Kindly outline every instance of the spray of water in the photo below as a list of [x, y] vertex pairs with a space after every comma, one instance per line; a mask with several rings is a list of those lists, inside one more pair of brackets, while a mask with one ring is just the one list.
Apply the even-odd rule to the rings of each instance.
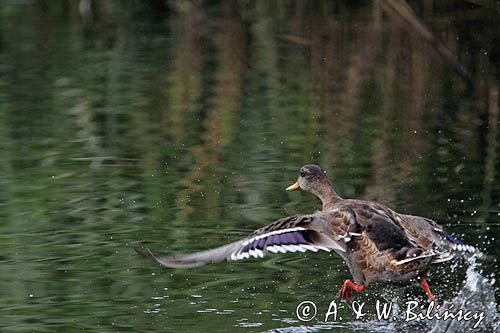
[[428, 331], [434, 333], [457, 332], [467, 332], [471, 331], [478, 332], [500, 332], [500, 315], [497, 309], [495, 297], [494, 278], [486, 278], [478, 271], [478, 267], [475, 258], [470, 258], [467, 270], [465, 284], [451, 301], [444, 303], [439, 313], [443, 313], [447, 310], [456, 313], [460, 310], [464, 312], [469, 311], [480, 314], [483, 313], [482, 319], [477, 326], [478, 320], [461, 321], [455, 320], [442, 320], [434, 319], [428, 323]]

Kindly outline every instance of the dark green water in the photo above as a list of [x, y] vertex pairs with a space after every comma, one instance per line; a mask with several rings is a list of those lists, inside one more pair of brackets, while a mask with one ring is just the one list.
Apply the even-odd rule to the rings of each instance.
[[[401, 212], [428, 216], [467, 241], [500, 259], [500, 197], [498, 107], [499, 52], [498, 4], [440, 1], [410, 2], [414, 16], [389, 0], [352, 4], [348, 2], [315, 2], [249, 1], [221, 2], [105, 1], [92, 3], [91, 12], [79, 14], [79, 1], [4, 1], [0, 3], [0, 281], [0, 328], [1, 332], [145, 331], [220, 331], [257, 332], [279, 329], [283, 332], [307, 332], [325, 329], [368, 332], [406, 330], [403, 323], [374, 321], [372, 307], [376, 299], [393, 299], [402, 306], [409, 299], [425, 300], [418, 287], [371, 286], [355, 299], [367, 303], [368, 318], [355, 320], [336, 293], [349, 274], [343, 262], [333, 254], [311, 253], [267, 256], [265, 260], [218, 264], [190, 270], [172, 270], [135, 255], [133, 248], [146, 243], [154, 252], [176, 254], [211, 248], [235, 240], [282, 216], [319, 209], [319, 204], [310, 194], [283, 191], [296, 179], [299, 166], [307, 162], [319, 163], [328, 172], [338, 193], [345, 197], [377, 200]], [[430, 276], [431, 288], [439, 300], [452, 300], [468, 278], [462, 261], [455, 267], [438, 267]], [[315, 300], [320, 315], [311, 322], [301, 323], [293, 312], [303, 300]], [[331, 300], [343, 305], [344, 320], [325, 324], [323, 318]], [[495, 264], [484, 264], [478, 269], [485, 277], [498, 270]], [[424, 332], [428, 327], [412, 327]]]

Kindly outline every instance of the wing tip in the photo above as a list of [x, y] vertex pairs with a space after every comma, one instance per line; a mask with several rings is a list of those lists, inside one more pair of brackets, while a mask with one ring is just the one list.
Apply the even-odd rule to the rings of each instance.
[[147, 246], [141, 247], [143, 248], [135, 247], [134, 250], [138, 256], [145, 258], [151, 258], [163, 266], [173, 268], [185, 268], [198, 267], [207, 264], [207, 262], [188, 260], [184, 260], [181, 255], [180, 257], [172, 256], [161, 256], [155, 255]]
[[162, 265], [166, 267], [175, 268], [190, 268], [199, 267], [208, 264], [208, 262], [201, 261], [187, 260], [182, 259], [182, 257], [166, 256], [153, 256], [154, 261], [155, 260]]
[[142, 248], [136, 247], [133, 248], [137, 255], [141, 257], [148, 258], [153, 257], [153, 255], [150, 250], [147, 246], [143, 246]]

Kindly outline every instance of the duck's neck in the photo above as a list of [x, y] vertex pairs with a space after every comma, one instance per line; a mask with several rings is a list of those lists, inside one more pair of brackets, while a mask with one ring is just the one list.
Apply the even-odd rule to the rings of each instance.
[[329, 209], [333, 207], [338, 201], [342, 200], [342, 199], [335, 191], [329, 182], [328, 182], [316, 189], [314, 193], [322, 202], [322, 210], [324, 211]]

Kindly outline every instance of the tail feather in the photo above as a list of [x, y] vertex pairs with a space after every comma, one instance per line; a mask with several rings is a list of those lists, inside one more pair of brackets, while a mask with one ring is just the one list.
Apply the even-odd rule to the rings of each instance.
[[437, 228], [434, 229], [434, 230], [442, 239], [454, 244], [458, 245], [461, 244], [463, 245], [464, 243], [463, 241]]
[[[434, 230], [437, 235], [438, 235], [440, 240], [439, 245], [443, 247], [446, 250], [447, 254], [445, 257], [452, 256], [450, 257], [458, 256], [468, 258], [475, 257], [481, 260], [495, 262], [496, 258], [490, 255], [484, 253], [474, 246], [465, 244], [463, 241], [447, 233], [440, 229], [436, 228]], [[440, 262], [447, 261], [442, 259], [434, 261], [435, 263]]]

